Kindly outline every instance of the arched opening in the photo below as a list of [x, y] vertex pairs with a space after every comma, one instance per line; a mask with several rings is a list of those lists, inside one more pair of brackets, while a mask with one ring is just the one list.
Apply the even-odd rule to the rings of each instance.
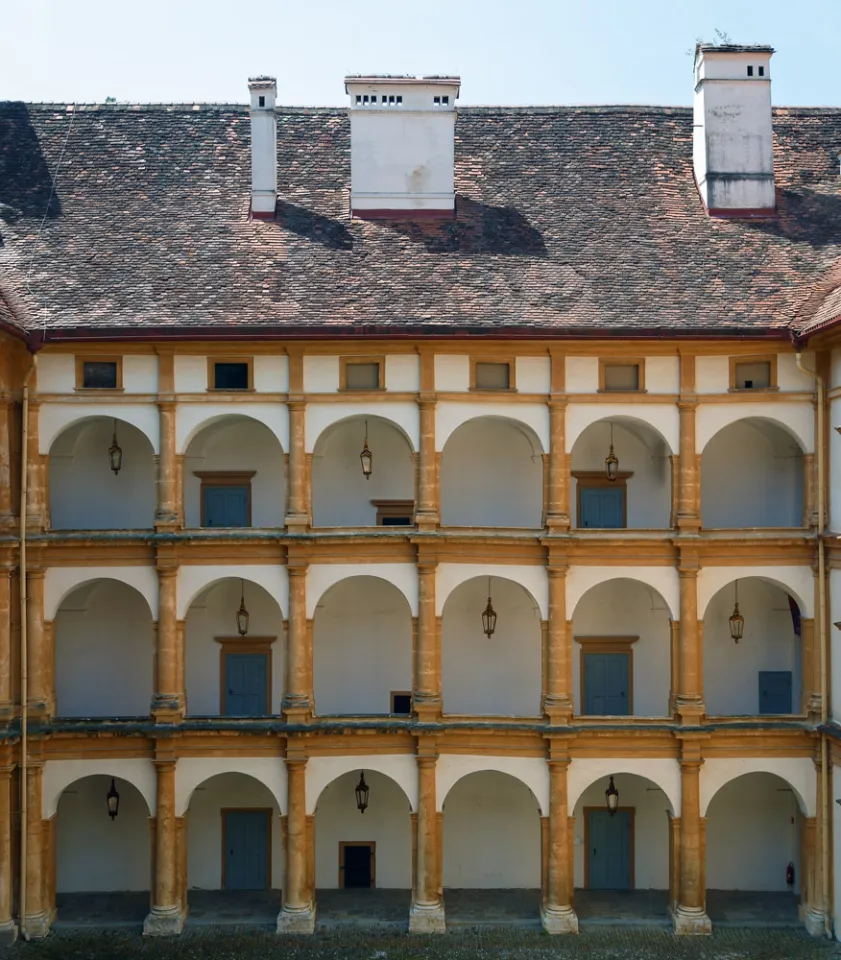
[[598, 584], [585, 593], [576, 605], [573, 617], [573, 689], [576, 714], [587, 716], [667, 716], [669, 712], [669, 695], [671, 680], [671, 613], [662, 596], [647, 584], [635, 580], [620, 578]]
[[153, 691], [154, 627], [152, 616], [145, 598], [133, 587], [116, 580], [96, 579], [74, 589], [60, 604], [54, 623], [56, 714], [65, 717], [123, 717], [148, 715]]
[[272, 923], [280, 910], [283, 870], [283, 847], [279, 807], [271, 791], [254, 777], [238, 772], [228, 772], [213, 776], [196, 787], [191, 796], [186, 818], [186, 837], [183, 827], [178, 834], [186, 840], [187, 881], [182, 896], [189, 899], [188, 925], [195, 920], [209, 920], [222, 914], [227, 922]]
[[[542, 632], [541, 613], [533, 597], [519, 583], [492, 575], [492, 567], [489, 576], [475, 577], [461, 584], [449, 595], [443, 608], [442, 627], [442, 694], [445, 713], [486, 716], [538, 716], [541, 708]], [[483, 632], [483, 612], [487, 607], [489, 596], [496, 616], [495, 630], [490, 637]]]
[[788, 431], [775, 422], [757, 417], [751, 417], [729, 424], [712, 437], [704, 449], [701, 460], [700, 487], [702, 520], [704, 528], [797, 527], [803, 526], [803, 455], [799, 444]]
[[778, 775], [764, 772], [750, 772], [725, 783], [713, 797], [706, 811], [706, 864], [707, 912], [713, 923], [742, 915], [758, 919], [797, 924], [799, 899], [804, 870], [809, 866], [800, 859], [801, 838], [809, 828], [809, 823], [800, 811], [798, 799], [790, 785]]
[[[803, 627], [799, 607], [795, 599], [777, 584], [757, 577], [749, 577], [728, 584], [712, 597], [705, 611], [703, 638], [705, 712], [710, 716], [761, 715], [782, 715], [800, 712], [802, 675], [801, 638]], [[739, 614], [744, 618], [743, 635], [737, 644], [732, 637], [730, 620], [738, 600]]]
[[262, 423], [248, 416], [223, 416], [203, 427], [192, 439], [187, 448], [184, 463], [184, 506], [186, 526], [190, 528], [207, 527], [238, 528], [253, 527], [276, 528], [285, 525], [285, 471], [283, 451], [274, 433]]
[[[49, 471], [50, 524], [53, 529], [136, 529], [151, 528], [155, 522], [156, 472], [153, 448], [148, 438], [136, 427], [122, 420], [103, 417], [91, 417], [70, 426], [57, 437], [50, 448]], [[115, 439], [122, 452], [119, 473], [113, 473], [109, 451]]]
[[[470, 773], [456, 782], [445, 797], [443, 807], [443, 884], [448, 920], [468, 921], [480, 919], [484, 911], [491, 907], [503, 917], [514, 919], [526, 917], [536, 918], [539, 914], [541, 883], [541, 812], [535, 796], [523, 782], [508, 774], [493, 770]], [[487, 891], [498, 891], [496, 897]]]
[[[360, 767], [337, 778], [325, 787], [318, 799], [315, 814], [315, 881], [319, 914], [324, 918], [351, 911], [375, 917], [384, 917], [396, 912], [402, 919], [409, 911], [412, 883], [412, 826], [410, 805], [406, 795], [393, 779], [377, 771], [364, 770]], [[358, 810], [355, 789], [362, 774], [369, 789], [368, 806], [363, 814]]]
[[[415, 473], [413, 450], [403, 431], [386, 419], [372, 415], [352, 417], [334, 424], [323, 432], [316, 443], [312, 461], [312, 509], [313, 525], [317, 527], [411, 525], [414, 521]], [[360, 457], [367, 439], [368, 449], [372, 455], [370, 476], [366, 479]]]
[[58, 919], [64, 922], [93, 924], [100, 922], [136, 923], [139, 930], [149, 909], [149, 894], [152, 884], [152, 847], [149, 824], [150, 812], [144, 798], [134, 785], [118, 777], [113, 778], [114, 789], [118, 795], [117, 816], [110, 817], [107, 799], [112, 783], [110, 774], [85, 776], [66, 787], [59, 798], [55, 822], [55, 885]]
[[[574, 806], [574, 864], [575, 906], [580, 920], [617, 915], [617, 910], [642, 920], [665, 921], [677, 878], [672, 876], [673, 850], [678, 841], [672, 804], [661, 787], [646, 777], [629, 772], [600, 777], [583, 791]], [[615, 811], [612, 816], [608, 808], [606, 792], [610, 787], [611, 779], [618, 794]]]
[[342, 580], [329, 589], [317, 604], [313, 621], [313, 679], [315, 708], [318, 715], [349, 714], [405, 715], [411, 712], [410, 704], [412, 684], [412, 619], [410, 607], [404, 595], [391, 583], [373, 576], [356, 576]]
[[[573, 480], [571, 507], [573, 525], [580, 529], [631, 528], [667, 528], [671, 526], [672, 483], [671, 452], [659, 432], [641, 420], [622, 416], [598, 421], [587, 427], [574, 442], [571, 455], [571, 473]], [[614, 456], [618, 459], [616, 480], [607, 480], [605, 461], [611, 448], [611, 438]]]
[[[277, 602], [263, 587], [251, 581], [231, 577], [216, 582], [205, 589], [193, 600], [187, 612], [185, 631], [185, 677], [188, 714], [192, 716], [264, 716], [278, 713], [283, 692], [283, 616]], [[240, 615], [241, 603], [247, 612], [247, 621]], [[247, 631], [243, 636], [239, 631], [244, 625]]]
[[462, 424], [449, 437], [442, 451], [440, 465], [440, 496], [443, 525], [467, 527], [509, 527], [540, 528], [543, 522], [543, 451], [537, 438], [529, 428], [516, 421], [495, 417], [478, 417]]

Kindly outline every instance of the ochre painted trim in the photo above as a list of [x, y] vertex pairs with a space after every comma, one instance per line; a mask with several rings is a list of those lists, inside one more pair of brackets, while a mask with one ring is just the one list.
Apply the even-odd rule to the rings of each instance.
[[[611, 397], [631, 395], [635, 398], [637, 394], [645, 393], [645, 358], [628, 358], [621, 355], [617, 357], [599, 357], [599, 384], [598, 389], [599, 393], [608, 393]], [[636, 389], [614, 389], [606, 387], [606, 367], [636, 366], [638, 373], [638, 384]]]
[[[75, 356], [75, 390], [86, 395], [110, 395], [123, 390], [123, 356], [113, 354], [101, 355], [88, 353]], [[84, 387], [84, 364], [87, 362], [103, 363], [108, 362], [116, 363], [116, 387]], [[102, 416], [109, 416], [106, 411]]]
[[[234, 399], [245, 393], [254, 392], [253, 369], [253, 356], [234, 356], [229, 354], [222, 356], [207, 356], [208, 377], [207, 382], [207, 392], [214, 394], [214, 400], [221, 395], [230, 393]], [[245, 364], [247, 368], [247, 387], [241, 390], [233, 390], [229, 388], [218, 388], [214, 387], [215, 379], [215, 366], [221, 363]]]

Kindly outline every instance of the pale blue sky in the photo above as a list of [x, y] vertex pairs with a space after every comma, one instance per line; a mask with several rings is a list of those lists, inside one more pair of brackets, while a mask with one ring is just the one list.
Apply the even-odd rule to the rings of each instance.
[[0, 60], [0, 99], [71, 102], [101, 101], [107, 96], [130, 102], [245, 102], [247, 76], [264, 72], [278, 77], [280, 103], [300, 105], [344, 105], [343, 77], [346, 72], [459, 73], [462, 78], [461, 104], [691, 103], [691, 57], [686, 55], [698, 36], [712, 41], [716, 27], [739, 43], [770, 43], [778, 51], [771, 65], [775, 105], [841, 105], [841, 0], [480, 0], [142, 0], [5, 0], [2, 17], [3, 42]]

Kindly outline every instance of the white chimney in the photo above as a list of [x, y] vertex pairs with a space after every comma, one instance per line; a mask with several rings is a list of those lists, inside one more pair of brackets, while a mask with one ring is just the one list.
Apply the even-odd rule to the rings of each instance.
[[770, 62], [774, 50], [768, 46], [709, 45], [697, 44], [695, 55], [695, 76], [693, 158], [695, 176], [703, 202], [711, 215], [730, 216], [770, 216], [775, 210]]
[[451, 217], [455, 207], [454, 164], [455, 101], [460, 91], [459, 77], [350, 76], [345, 78], [345, 88], [350, 97], [351, 147], [351, 215], [364, 218], [420, 216]]
[[249, 78], [252, 159], [252, 192], [251, 211], [254, 219], [274, 219], [277, 191], [277, 125], [275, 109], [277, 90], [275, 77], [262, 77]]

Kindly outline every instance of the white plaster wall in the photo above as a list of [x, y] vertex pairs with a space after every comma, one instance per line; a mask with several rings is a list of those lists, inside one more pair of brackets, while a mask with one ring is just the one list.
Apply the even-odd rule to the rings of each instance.
[[702, 817], [709, 816], [709, 807], [716, 794], [731, 781], [753, 773], [773, 774], [776, 779], [775, 789], [787, 786], [792, 788], [800, 810], [805, 816], [814, 817], [817, 812], [817, 778], [813, 761], [810, 757], [744, 757], [740, 758], [715, 758], [705, 760], [700, 772], [700, 808]]
[[349, 773], [355, 774], [354, 785], [358, 780], [359, 772], [365, 770], [366, 781], [370, 782], [368, 775], [371, 770], [383, 775], [384, 781], [396, 784], [403, 793], [411, 811], [417, 810], [418, 792], [417, 764], [414, 753], [391, 755], [378, 754], [321, 756], [311, 757], [306, 766], [306, 810], [308, 815], [313, 814], [326, 787]]
[[44, 588], [44, 620], [53, 620], [64, 598], [78, 587], [102, 578], [117, 581], [131, 586], [146, 600], [153, 619], [157, 619], [158, 605], [158, 577], [154, 566], [120, 566], [50, 567], [46, 570]]
[[[627, 528], [668, 528], [671, 514], [671, 462], [669, 452], [659, 435], [649, 430], [636, 421], [613, 423], [614, 451], [619, 460], [619, 471], [631, 471], [634, 475], [626, 480]], [[610, 422], [601, 421], [590, 426], [580, 436], [572, 449], [571, 471], [597, 471], [603, 474], [610, 443]], [[578, 481], [573, 479], [571, 502], [574, 525], [578, 526]]]
[[406, 441], [412, 450], [419, 449], [419, 424], [417, 403], [408, 401], [388, 401], [382, 398], [366, 410], [356, 399], [343, 402], [320, 403], [314, 402], [308, 403], [306, 409], [306, 452], [316, 453], [321, 445], [325, 433], [330, 427], [343, 421], [352, 420], [359, 431], [357, 457], [364, 441], [364, 420], [369, 419], [369, 446], [371, 424], [376, 420], [386, 423], [390, 421], [394, 427], [403, 432]]
[[210, 427], [195, 438], [188, 448], [184, 463], [184, 506], [186, 527], [195, 528], [201, 526], [201, 479], [195, 475], [195, 471], [255, 470], [256, 474], [251, 480], [252, 527], [282, 527], [284, 523], [286, 482], [283, 451], [269, 430], [263, 425], [245, 417], [232, 417]]
[[543, 758], [515, 756], [472, 755], [460, 754], [441, 754], [437, 762], [436, 779], [437, 810], [441, 811], [449, 793], [456, 784], [468, 775], [484, 771], [488, 771], [506, 775], [523, 784], [536, 800], [542, 816], [548, 816], [550, 808], [548, 766]]
[[663, 601], [673, 619], [679, 619], [679, 583], [676, 569], [672, 566], [667, 567], [578, 565], [569, 567], [566, 578], [566, 604], [568, 617], [574, 617], [578, 603], [587, 592], [600, 583], [612, 582], [621, 579], [637, 581], [652, 589]]
[[498, 616], [495, 633], [488, 639], [483, 632], [481, 616], [488, 600], [488, 579], [482, 576], [463, 583], [449, 597], [444, 607], [441, 644], [443, 709], [446, 714], [521, 716], [537, 716], [540, 712], [542, 649], [540, 611], [532, 598], [521, 586], [507, 579], [493, 577], [491, 584], [493, 606]]
[[[225, 757], [182, 757], [177, 760], [175, 806], [176, 816], [183, 816], [188, 809], [198, 788], [212, 786], [220, 775], [241, 782], [249, 780], [263, 786], [270, 794], [280, 812], [286, 814], [287, 778], [285, 763], [279, 756], [250, 757], [237, 755]], [[199, 796], [206, 791], [198, 791]]]
[[761, 420], [744, 420], [728, 426], [710, 440], [704, 451], [701, 462], [701, 511], [704, 528], [798, 527], [802, 525], [803, 503], [803, 460], [799, 447], [790, 435], [777, 426]]
[[[648, 787], [655, 786], [663, 793], [674, 816], [679, 814], [681, 799], [681, 774], [678, 762], [672, 759], [656, 758], [595, 757], [584, 759], [573, 759], [568, 770], [568, 809], [574, 809], [585, 792], [592, 786], [599, 787], [600, 799], [596, 806], [605, 802], [604, 791], [608, 786], [610, 776], [615, 775], [617, 788], [620, 783], [629, 783], [636, 779], [650, 781]], [[625, 796], [620, 789], [620, 803], [624, 804]]]
[[578, 394], [597, 393], [599, 382], [599, 363], [597, 357], [589, 357], [567, 356], [565, 360], [565, 385], [567, 394]]
[[176, 407], [176, 447], [178, 453], [185, 453], [195, 438], [203, 431], [233, 418], [251, 420], [264, 425], [276, 438], [282, 451], [289, 451], [289, 419], [287, 405], [282, 403], [253, 401], [243, 398], [236, 402], [223, 403], [206, 400], [199, 402], [181, 402]]
[[259, 393], [287, 393], [289, 388], [289, 365], [287, 356], [259, 355], [253, 357], [253, 378], [255, 391]]
[[[614, 783], [619, 793], [619, 804], [621, 808], [633, 807], [634, 853], [634, 889], [667, 890], [669, 885], [669, 826], [668, 813], [670, 806], [668, 797], [656, 784], [637, 776], [621, 774], [614, 776]], [[585, 839], [585, 808], [605, 809], [605, 792], [610, 781], [608, 777], [591, 784], [581, 795], [574, 809], [574, 886], [584, 888], [586, 848]]]
[[[549, 409], [545, 403], [518, 403], [514, 404], [501, 400], [497, 402], [441, 401], [436, 405], [436, 451], [442, 452], [451, 436], [458, 428], [469, 421], [484, 419], [492, 421], [504, 421], [514, 424], [520, 424], [524, 433], [529, 436], [535, 456], [549, 451]], [[494, 465], [499, 457], [493, 459]]]
[[176, 393], [205, 393], [208, 388], [208, 360], [207, 356], [177, 355], [174, 358], [174, 384]]
[[286, 566], [274, 564], [255, 565], [237, 565], [234, 569], [229, 565], [189, 565], [183, 564], [178, 568], [177, 593], [177, 607], [179, 619], [185, 619], [190, 606], [202, 591], [218, 581], [227, 579], [233, 575], [236, 580], [242, 579], [259, 585], [273, 598], [282, 611], [288, 611], [288, 578]]
[[444, 355], [435, 355], [434, 362], [435, 390], [442, 392], [468, 392], [470, 383], [470, 358], [466, 355]]
[[57, 715], [66, 717], [145, 716], [149, 714], [153, 685], [154, 632], [148, 604], [132, 587], [112, 580], [99, 580], [74, 592], [62, 605], [55, 619], [55, 664]]
[[645, 358], [645, 384], [647, 393], [654, 393], [677, 394], [680, 389], [680, 362], [677, 356], [672, 357], [659, 356]]
[[441, 523], [448, 526], [479, 527], [514, 527], [537, 528], [543, 524], [543, 458], [540, 450], [534, 446], [528, 435], [512, 423], [490, 418], [482, 418], [463, 424], [450, 438], [440, 460]]
[[[315, 820], [315, 886], [320, 889], [335, 889], [339, 887], [339, 843], [350, 841], [375, 842], [375, 887], [379, 889], [412, 889], [412, 847], [410, 807], [405, 794], [391, 779], [378, 772], [367, 769], [363, 763], [358, 770], [349, 772], [328, 784], [319, 797]], [[370, 790], [368, 807], [362, 815], [357, 809], [354, 791], [362, 769]]]
[[412, 616], [407, 600], [395, 586], [375, 577], [357, 576], [340, 581], [322, 596], [316, 607], [313, 625], [313, 682], [316, 713], [320, 715], [335, 714], [388, 714], [390, 710], [390, 692], [412, 690]]
[[517, 391], [521, 393], [549, 393], [551, 385], [551, 372], [550, 361], [548, 357], [516, 357], [515, 362], [515, 378]]
[[740, 583], [740, 599], [743, 580], [754, 577], [772, 584], [789, 593], [797, 602], [803, 617], [814, 618], [814, 581], [811, 565], [795, 566], [707, 566], [700, 569], [698, 577], [698, 619], [703, 619], [709, 602], [719, 590], [738, 579]]
[[338, 356], [303, 356], [303, 372], [304, 390], [308, 393], [335, 393], [339, 391], [340, 377], [340, 361]]
[[795, 864], [795, 876], [799, 876], [798, 831], [797, 801], [791, 789], [777, 777], [764, 773], [752, 773], [725, 785], [713, 799], [707, 811], [706, 844], [706, 880], [708, 889], [773, 891], [788, 891], [785, 878], [787, 863]]
[[[586, 594], [577, 605], [573, 622], [573, 636], [638, 636], [639, 640], [632, 646], [633, 672], [633, 716], [664, 716], [668, 714], [671, 632], [669, 611], [663, 599], [649, 587], [636, 581], [620, 579], [598, 585]], [[581, 644], [575, 641], [573, 655], [573, 688], [576, 713], [580, 714], [583, 708], [581, 693]]]
[[727, 393], [729, 389], [729, 379], [730, 359], [726, 356], [697, 356], [695, 362], [695, 392], [702, 395], [711, 394]]
[[395, 354], [385, 356], [385, 384], [388, 390], [402, 392], [417, 392], [420, 387], [420, 361], [418, 355], [406, 354]]
[[778, 426], [787, 431], [799, 444], [803, 453], [814, 453], [814, 417], [812, 401], [782, 401], [772, 402], [699, 403], [696, 413], [696, 453], [702, 454], [707, 445], [717, 433], [730, 424], [749, 419], [764, 421]]
[[734, 606], [734, 587], [724, 588], [711, 599], [704, 617], [703, 647], [704, 655], [704, 690], [707, 715], [714, 716], [756, 714], [758, 710], [758, 671], [763, 670], [792, 670], [792, 712], [800, 713], [801, 660], [799, 638], [795, 635], [787, 595], [777, 587], [756, 579], [739, 581], [739, 607], [745, 621], [743, 639], [737, 644], [731, 639], [728, 621]]
[[[635, 429], [640, 437], [649, 434], [658, 435], [665, 455], [676, 452], [679, 448], [679, 414], [676, 404], [650, 404], [618, 403], [568, 403], [566, 415], [566, 451], [572, 453], [578, 438], [592, 425], [600, 421], [614, 422], [628, 429]], [[601, 469], [608, 451], [606, 444], [601, 459]], [[599, 435], [609, 441], [609, 428]], [[647, 441], [651, 444], [655, 441], [651, 438]]]
[[413, 453], [403, 434], [390, 423], [372, 416], [368, 421], [368, 446], [373, 455], [371, 475], [367, 480], [362, 471], [360, 456], [365, 437], [365, 422], [362, 418], [342, 422], [322, 434], [312, 461], [312, 513], [314, 526], [376, 526], [376, 512], [371, 500], [393, 499], [415, 501], [415, 470]]
[[40, 454], [45, 455], [49, 453], [56, 438], [66, 429], [74, 424], [91, 419], [110, 415], [112, 418], [118, 414], [121, 421], [132, 425], [147, 437], [155, 453], [159, 453], [159, 414], [155, 404], [125, 403], [108, 405], [106, 400], [97, 402], [85, 403], [43, 402], [40, 407], [38, 416], [39, 428], [38, 445]]
[[156, 470], [153, 451], [147, 438], [135, 427], [124, 422], [117, 423], [118, 443], [123, 452], [121, 471], [115, 475], [111, 469], [108, 453], [114, 431], [113, 419], [95, 418], [76, 424], [61, 433], [51, 448], [49, 466], [50, 521], [52, 529], [133, 529], [150, 528], [154, 525], [156, 489]]
[[837, 397], [830, 400], [828, 458], [829, 469], [828, 498], [829, 527], [836, 534], [841, 533], [841, 437], [835, 428], [841, 425], [841, 397]]
[[95, 775], [76, 782], [65, 790], [59, 802], [56, 824], [56, 893], [123, 891], [143, 891], [152, 888], [152, 865], [148, 810], [141, 794], [128, 782], [115, 777], [115, 786], [120, 796], [118, 816], [112, 820], [107, 813], [106, 798], [111, 782], [110, 776]]
[[[157, 778], [153, 764], [148, 759], [138, 759], [101, 757], [82, 760], [51, 760], [45, 762], [42, 786], [42, 819], [49, 819], [55, 815], [61, 795], [65, 788], [85, 778], [98, 776], [107, 777], [109, 786], [112, 776], [131, 785], [133, 789], [139, 792], [145, 803], [146, 815], [153, 816], [156, 809]], [[122, 796], [122, 785], [119, 789]]]
[[[781, 391], [809, 392], [813, 393], [815, 389], [815, 381], [809, 376], [801, 372], [797, 367], [796, 355], [794, 351], [777, 355], [777, 366], [778, 386]], [[803, 352], [803, 365], [808, 369], [815, 369], [815, 356], [813, 352]]]
[[74, 394], [76, 385], [75, 368], [75, 356], [71, 354], [53, 354], [41, 352], [38, 357], [37, 380], [37, 388], [40, 393], [53, 394], [65, 393]]
[[126, 394], [156, 394], [158, 390], [158, 368], [157, 357], [152, 355], [124, 355], [123, 360], [123, 389]]
[[526, 786], [512, 777], [494, 771], [484, 771], [464, 777], [450, 791], [444, 804], [443, 829], [443, 888], [462, 888], [483, 889], [516, 888], [539, 889], [541, 884], [541, 846], [540, 813], [536, 799]]
[[241, 584], [239, 579], [230, 578], [217, 583], [194, 600], [187, 613], [185, 635], [185, 678], [188, 714], [195, 716], [219, 716], [221, 708], [222, 670], [218, 637], [237, 638], [236, 617], [241, 595], [245, 596], [246, 607], [250, 615], [248, 633], [242, 640], [246, 645], [252, 637], [276, 637], [271, 649], [272, 674], [268, 713], [279, 713], [283, 689], [283, 618], [277, 602], [261, 587], [250, 581], [244, 584], [244, 595], [240, 592]]
[[830, 676], [830, 704], [832, 717], [837, 720], [841, 719], [841, 632], [834, 624], [841, 621], [841, 570], [830, 568], [828, 598], [829, 610]]
[[328, 589], [346, 578], [361, 576], [378, 578], [394, 585], [405, 596], [413, 617], [417, 615], [418, 594], [417, 567], [410, 563], [359, 563], [355, 564], [312, 564], [307, 569], [307, 617], [313, 619], [317, 605]]
[[[832, 829], [831, 871], [834, 878], [841, 875], [841, 805], [830, 802], [833, 820]], [[841, 768], [833, 764], [832, 771], [832, 798], [841, 797]], [[841, 885], [836, 880], [833, 884], [833, 913], [835, 917], [841, 916]], [[841, 939], [841, 924], [836, 924], [835, 929], [836, 939]]]
[[221, 889], [223, 853], [222, 840], [222, 809], [239, 808], [271, 809], [271, 865], [270, 888], [280, 890], [282, 883], [282, 839], [279, 809], [270, 791], [261, 783], [250, 777], [235, 773], [224, 773], [194, 789], [188, 812], [188, 889]]

